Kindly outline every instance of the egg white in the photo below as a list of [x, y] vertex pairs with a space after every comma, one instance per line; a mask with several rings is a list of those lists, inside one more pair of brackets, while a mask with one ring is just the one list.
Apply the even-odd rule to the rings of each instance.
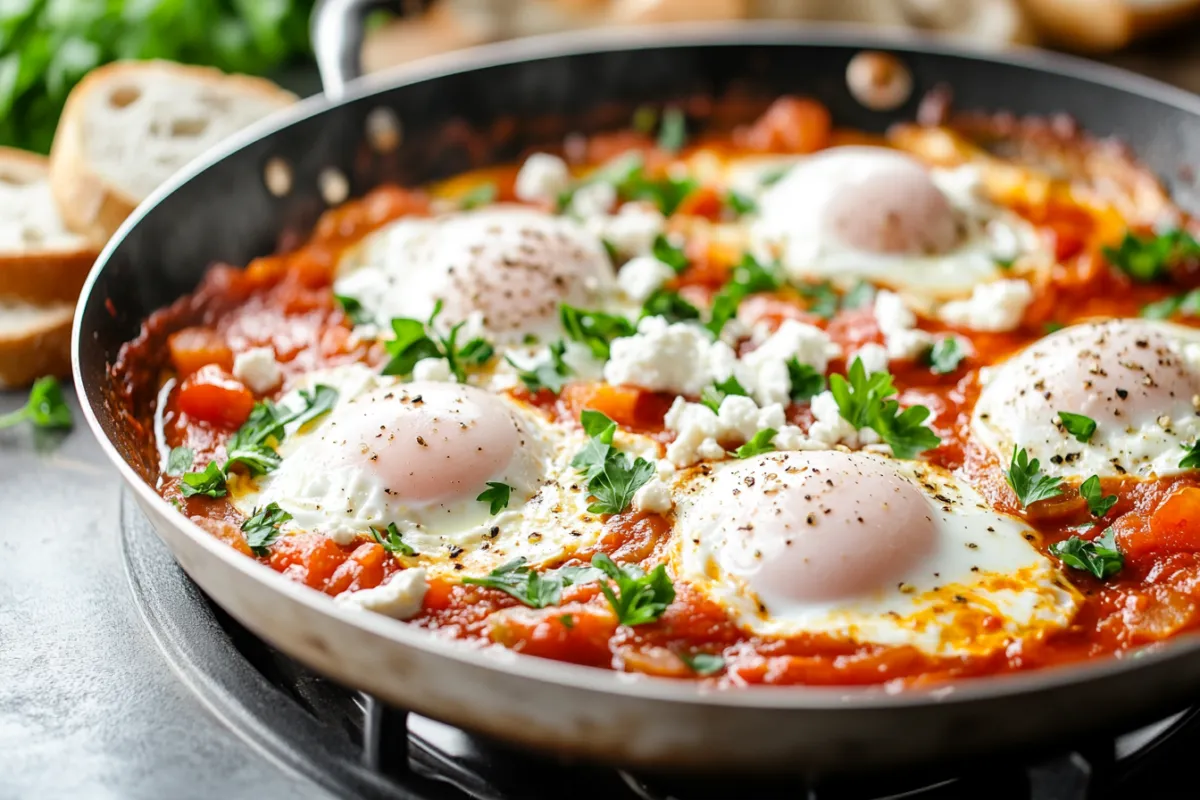
[[801, 502], [801, 498], [786, 496], [791, 474], [805, 464], [806, 453], [776, 453], [691, 471], [676, 486], [676, 541], [670, 555], [672, 573], [730, 612], [739, 625], [753, 634], [780, 638], [819, 633], [860, 643], [913, 647], [933, 655], [987, 654], [1017, 639], [1034, 637], [1069, 624], [1082, 598], [1050, 561], [1031, 546], [1038, 534], [1017, 520], [994, 512], [978, 494], [948, 473], [926, 464], [856, 452], [853, 457], [887, 465], [925, 494], [938, 537], [931, 554], [890, 584], [860, 596], [827, 601], [801, 603], [755, 590], [754, 569], [744, 567], [779, 544], [756, 540], [755, 525], [777, 512], [776, 504]]

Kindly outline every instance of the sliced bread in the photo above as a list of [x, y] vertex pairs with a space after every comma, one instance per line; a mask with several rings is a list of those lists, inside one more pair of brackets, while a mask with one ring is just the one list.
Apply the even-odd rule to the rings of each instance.
[[0, 390], [25, 387], [39, 377], [47, 375], [64, 376], [70, 373], [70, 342], [74, 303], [60, 303], [42, 306], [0, 299]]
[[171, 174], [226, 137], [295, 100], [295, 96], [265, 79], [223, 73], [217, 70], [158, 61], [123, 61], [103, 66], [89, 73], [69, 94], [51, 150], [50, 185], [66, 224], [73, 231], [102, 240], [109, 238], [133, 209]]

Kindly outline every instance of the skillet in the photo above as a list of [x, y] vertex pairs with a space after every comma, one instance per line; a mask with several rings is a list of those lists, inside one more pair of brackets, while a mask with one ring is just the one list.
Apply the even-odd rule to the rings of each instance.
[[[915, 115], [921, 94], [942, 83], [952, 84], [956, 108], [1047, 115], [1066, 112], [1092, 133], [1120, 137], [1162, 178], [1184, 208], [1200, 208], [1185, 165], [1200, 163], [1200, 99], [1151, 81], [1082, 61], [1036, 53], [988, 54], [912, 37], [886, 39], [852, 30], [772, 24], [700, 25], [562, 35], [500, 44], [433, 59], [353, 83], [361, 2], [326, 3], [316, 21], [319, 61], [332, 97], [309, 99], [241, 134], [186, 169], [148, 199], [111, 240], [92, 272], [79, 304], [74, 333], [74, 375], [89, 423], [128, 485], [131, 494], [184, 569], [208, 595], [254, 633], [313, 668], [398, 706], [525, 747], [646, 768], [741, 771], [850, 771], [1028, 750], [1064, 739], [1126, 729], [1194, 699], [1200, 688], [1200, 637], [1187, 635], [1128, 655], [1049, 670], [894, 692], [881, 688], [762, 687], [722, 690], [465, 647], [379, 616], [347, 611], [233, 550], [179, 515], [153, 488], [156, 465], [138, 418], [154, 403], [152, 394], [134, 395], [134, 416], [115, 401], [111, 364], [148, 315], [192, 290], [213, 262], [243, 264], [303, 235], [326, 207], [390, 181], [413, 186], [485, 164], [513, 160], [528, 146], [626, 125], [634, 108], [647, 102], [758, 97], [765, 103], [783, 92], [812, 96], [828, 106], [839, 125], [875, 131]], [[844, 81], [848, 61], [865, 49], [888, 51], [910, 69], [915, 91], [905, 103], [885, 113], [858, 104]]]

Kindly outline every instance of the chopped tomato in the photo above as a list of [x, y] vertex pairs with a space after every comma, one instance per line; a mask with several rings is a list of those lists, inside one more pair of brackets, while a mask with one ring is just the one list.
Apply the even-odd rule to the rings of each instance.
[[723, 209], [723, 201], [719, 193], [711, 187], [703, 187], [688, 194], [680, 204], [675, 213], [680, 214], [706, 218], [715, 221], [719, 220]]
[[168, 348], [172, 364], [179, 375], [185, 377], [210, 364], [218, 366], [226, 370], [232, 369], [234, 359], [232, 351], [218, 332], [208, 327], [188, 327], [171, 334], [168, 339]]
[[191, 418], [230, 428], [237, 428], [247, 419], [255, 403], [254, 394], [239, 381], [219, 366], [211, 364], [201, 368], [185, 379], [179, 390], [177, 401], [178, 408]]
[[573, 418], [578, 419], [581, 412], [586, 409], [599, 411], [621, 425], [642, 430], [661, 427], [666, 412], [671, 403], [662, 396], [637, 387], [617, 386], [601, 383], [576, 383], [565, 386], [561, 399]]
[[1182, 552], [1200, 552], [1200, 527], [1196, 523], [1200, 518], [1200, 488], [1179, 485], [1168, 495], [1147, 519], [1135, 514], [1124, 515], [1114, 523], [1117, 545], [1127, 558], [1135, 560], [1151, 553]]
[[831, 136], [832, 120], [829, 111], [820, 103], [811, 99], [785, 96], [777, 99], [750, 128], [736, 131], [733, 137], [736, 143], [748, 149], [767, 152], [810, 153], [827, 146]]
[[253, 553], [246, 541], [240, 526], [227, 520], [195, 515], [190, 517], [191, 521], [215, 537], [247, 556], [253, 556]]
[[574, 603], [569, 603], [561, 606], [536, 609], [515, 606], [493, 613], [488, 621], [488, 635], [492, 641], [526, 654], [599, 666], [611, 663], [609, 643], [617, 627], [616, 619], [608, 608]]
[[[327, 591], [335, 585], [333, 578], [352, 552], [349, 548], [343, 548], [324, 535], [313, 533], [303, 533], [279, 538], [270, 550], [269, 566], [291, 578], [321, 591]], [[348, 587], [351, 581], [346, 581]]]

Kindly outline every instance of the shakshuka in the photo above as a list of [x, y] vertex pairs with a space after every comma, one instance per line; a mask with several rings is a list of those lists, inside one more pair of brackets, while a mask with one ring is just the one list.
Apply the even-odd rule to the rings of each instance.
[[1031, 669], [1130, 651], [1200, 626], [1200, 229], [1128, 152], [1059, 121], [971, 115], [935, 125], [901, 124], [882, 136], [837, 129], [820, 103], [784, 96], [752, 124], [720, 134], [693, 132], [679, 108], [643, 109], [631, 130], [566, 140], [507, 167], [484, 169], [419, 189], [388, 186], [327, 212], [306, 244], [241, 267], [215, 266], [194, 295], [154, 315], [114, 368], [127, 390], [150, 385], [159, 492], [195, 523], [237, 550], [357, 613], [379, 613], [452, 639], [597, 667], [720, 684], [913, 684]]

